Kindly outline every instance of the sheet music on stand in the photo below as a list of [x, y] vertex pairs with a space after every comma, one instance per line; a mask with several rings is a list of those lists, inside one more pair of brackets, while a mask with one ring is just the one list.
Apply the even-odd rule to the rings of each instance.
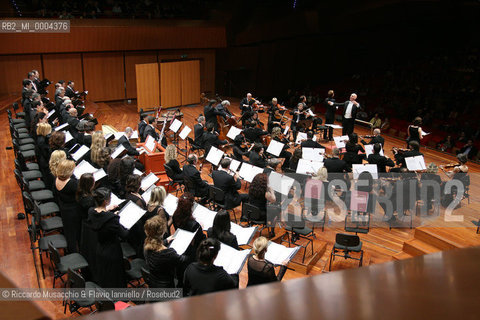
[[302, 148], [302, 158], [306, 160], [319, 161], [323, 161], [324, 159], [325, 149], [323, 148]]
[[268, 179], [268, 184], [274, 191], [279, 193], [283, 195], [288, 195], [289, 192], [292, 186], [295, 181], [293, 178], [280, 174], [274, 171], [272, 171], [269, 175]]
[[114, 135], [114, 140], [119, 140], [122, 136], [126, 136], [126, 133], [124, 132], [115, 132]]
[[163, 207], [166, 212], [169, 216], [173, 216], [174, 213], [178, 205], [178, 198], [172, 194], [168, 194], [166, 198], [164, 200]]
[[54, 131], [62, 131], [66, 129], [69, 125], [68, 123], [65, 123], [61, 125], [54, 128]]
[[301, 159], [300, 158], [297, 167], [296, 173], [300, 174], [304, 174], [308, 175], [313, 173], [317, 173], [318, 170], [324, 166], [324, 165], [323, 161], [316, 161]]
[[125, 201], [126, 201], [125, 199], [121, 199], [113, 193], [111, 193], [110, 205], [115, 205], [119, 206]]
[[283, 149], [285, 144], [272, 139], [266, 151], [271, 154], [278, 157], [279, 156]]
[[187, 139], [186, 138], [192, 130], [189, 126], [186, 125], [182, 130], [179, 135], [179, 137], [183, 140]]
[[209, 151], [208, 156], [207, 154], [206, 160], [211, 163], [215, 166], [219, 166], [218, 165], [222, 158], [224, 154], [225, 153], [221, 150], [213, 146], [212, 146]]
[[65, 143], [67, 143], [73, 139], [73, 137], [69, 131], [65, 131]]
[[336, 147], [339, 149], [345, 148], [346, 144], [346, 140], [347, 142], [349, 139], [349, 138], [346, 134], [345, 136], [341, 136], [333, 137]]
[[155, 139], [150, 135], [148, 135], [145, 141], [144, 148], [149, 152], [154, 152], [156, 145]]
[[97, 169], [93, 167], [90, 163], [84, 160], [82, 160], [75, 168], [73, 172], [74, 176], [78, 179], [85, 173], [93, 173], [98, 170]]
[[275, 265], [281, 265], [285, 261], [290, 261], [300, 249], [300, 246], [290, 248], [276, 243], [271, 241], [269, 241], [266, 254], [265, 255], [265, 259]]
[[217, 213], [217, 212], [211, 210], [199, 204], [197, 204], [192, 214], [196, 221], [201, 225], [203, 230], [207, 230], [213, 226], [213, 221]]
[[[367, 157], [371, 154], [375, 153], [374, 152], [373, 149], [374, 145], [372, 144], [366, 144], [368, 145], [364, 145], [366, 156]], [[384, 156], [383, 148], [381, 148], [380, 153], [381, 156]]]
[[151, 186], [147, 189], [147, 190], [143, 192], [141, 196], [142, 196], [143, 200], [148, 204], [148, 201], [149, 203], [151, 197], [151, 193], [153, 189], [154, 188], [157, 186], [153, 185]]
[[141, 189], [145, 191], [146, 190], [151, 186], [155, 184], [159, 179], [154, 173], [151, 173], [145, 177], [141, 180]]
[[77, 162], [91, 149], [84, 145], [82, 145], [75, 153], [71, 155], [73, 159]]
[[139, 137], [138, 131], [136, 130], [134, 130], [130, 138], [128, 139], [138, 139]]
[[372, 176], [373, 179], [378, 179], [378, 168], [376, 164], [352, 164], [353, 176], [353, 180], [357, 180], [361, 172], [369, 172]]
[[231, 233], [235, 235], [236, 236], [238, 245], [248, 245], [257, 231], [257, 227], [243, 227], [235, 223], [231, 222]]
[[263, 172], [263, 168], [251, 165], [245, 162], [243, 162], [240, 168], [239, 175], [242, 179], [250, 183], [252, 182], [254, 177], [258, 174]]
[[237, 274], [241, 272], [249, 254], [251, 250], [237, 250], [223, 243], [220, 243], [220, 250], [214, 262], [214, 265], [221, 267], [229, 274]]
[[177, 119], [175, 118], [169, 128], [169, 129], [175, 133], [179, 130], [183, 123]]
[[241, 163], [240, 161], [227, 157], [226, 158], [231, 160], [231, 162], [229, 168], [231, 171], [236, 172], [237, 172], [239, 167], [240, 167]]
[[227, 137], [233, 140], [234, 140], [236, 136], [240, 134], [242, 131], [243, 130], [234, 126], [232, 126], [229, 130], [227, 134]]
[[425, 159], [424, 161], [424, 156], [418, 155], [420, 156], [409, 157], [405, 158], [406, 165], [409, 171], [417, 171], [426, 170]]
[[180, 255], [184, 254], [187, 249], [195, 236], [196, 232], [191, 232], [181, 229], [177, 229], [173, 236], [174, 238], [169, 247], [174, 249], [177, 253], [179, 255]]
[[114, 159], [121, 155], [122, 153], [126, 152], [126, 150], [124, 146], [120, 144], [120, 145], [117, 146], [117, 147], [111, 155], [111, 158]]
[[120, 218], [119, 222], [122, 225], [127, 229], [130, 229], [146, 212], [147, 211], [140, 208], [140, 207], [131, 201], [129, 201], [119, 212], [118, 214]]
[[[307, 140], [307, 134], [303, 132], [299, 132], [297, 133], [297, 137], [295, 143], [295, 144], [299, 144], [303, 141], [301, 140]], [[317, 137], [318, 136], [314, 135], [312, 140], [315, 141], [317, 141]]]
[[325, 124], [325, 126], [332, 127], [334, 129], [342, 129], [343, 127], [339, 125], [333, 124]]

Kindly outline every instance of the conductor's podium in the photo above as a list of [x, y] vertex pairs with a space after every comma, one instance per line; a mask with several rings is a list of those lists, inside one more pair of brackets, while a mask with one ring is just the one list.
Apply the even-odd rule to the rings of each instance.
[[[163, 147], [158, 143], [157, 148], [162, 151], [158, 152], [147, 152], [143, 153], [139, 156], [139, 160], [145, 167], [145, 174], [154, 173], [159, 179], [156, 185], [161, 185], [165, 187], [168, 183], [168, 177], [167, 177], [164, 165], [165, 165], [165, 151]], [[138, 143], [137, 147], [143, 146], [143, 143]]]

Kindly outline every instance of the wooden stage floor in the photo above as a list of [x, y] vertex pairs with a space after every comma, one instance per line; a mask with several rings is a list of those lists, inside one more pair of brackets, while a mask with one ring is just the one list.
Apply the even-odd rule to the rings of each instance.
[[[427, 227], [415, 228], [389, 229], [387, 225], [372, 228], [368, 234], [360, 236], [364, 244], [365, 256], [365, 265], [382, 263], [396, 259], [408, 258], [421, 252], [426, 253], [457, 247], [480, 245], [480, 235], [475, 234], [476, 227], [471, 221], [478, 221], [480, 214], [480, 183], [478, 179], [472, 178], [470, 190], [471, 204], [463, 200], [461, 209], [456, 210], [454, 214], [465, 214], [465, 222], [452, 225], [435, 224], [435, 228], [424, 231]], [[1, 203], [0, 212], [0, 253], [3, 258], [0, 264], [0, 269], [20, 288], [38, 287], [38, 283], [25, 220], [17, 220], [16, 214], [23, 211], [21, 195], [14, 176], [13, 150], [5, 150], [11, 143], [6, 112], [2, 111], [0, 118], [5, 125], [0, 128], [1, 177], [0, 198]], [[135, 104], [125, 104], [120, 102], [108, 103], [98, 103], [88, 102], [86, 112], [93, 113], [99, 121], [98, 129], [103, 124], [108, 124], [122, 132], [126, 126], [136, 128], [138, 121], [138, 114]], [[316, 231], [315, 250], [326, 244], [326, 250], [312, 269], [308, 275], [317, 275], [328, 270], [327, 264], [336, 233], [344, 231], [342, 225], [327, 225], [324, 232], [320, 230]], [[456, 157], [433, 150], [422, 148], [427, 163], [434, 162], [438, 165], [453, 162]], [[54, 318], [64, 318], [62, 303], [45, 301], [37, 303]], [[183, 122], [192, 127], [197, 117], [204, 109], [200, 106], [189, 106], [181, 109], [184, 114]], [[404, 141], [393, 137], [385, 136], [386, 140], [384, 149], [390, 157], [392, 146], [404, 147]], [[40, 279], [40, 287], [52, 287], [52, 274], [47, 260], [44, 256], [46, 279]], [[334, 270], [357, 267], [357, 263], [337, 258], [333, 266]], [[306, 276], [290, 270], [285, 275], [285, 280]], [[231, 111], [239, 115], [238, 99], [232, 99]], [[469, 163], [470, 172], [478, 175], [480, 168], [478, 164]], [[11, 97], [0, 99], [0, 109], [13, 101]], [[246, 286], [246, 267], [241, 273], [241, 288]], [[202, 177], [208, 181], [212, 181], [208, 175], [209, 166], [204, 166]], [[367, 129], [356, 126], [357, 134], [369, 134]], [[266, 121], [266, 114], [261, 114], [261, 119]], [[335, 135], [340, 135], [339, 130], [335, 130]], [[436, 234], [440, 239], [435, 240]]]

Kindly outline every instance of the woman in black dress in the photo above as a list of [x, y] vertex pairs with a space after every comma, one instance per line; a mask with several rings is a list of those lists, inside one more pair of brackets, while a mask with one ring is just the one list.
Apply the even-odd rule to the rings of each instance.
[[76, 193], [76, 199], [80, 207], [80, 215], [82, 220], [88, 219], [88, 212], [90, 208], [95, 206], [95, 202], [93, 196], [93, 190], [95, 185], [95, 181], [92, 173], [83, 173], [78, 182], [78, 185]]
[[96, 266], [93, 272], [95, 281], [100, 287], [107, 288], [123, 288], [127, 286], [127, 279], [125, 273], [123, 261], [123, 255], [120, 243], [120, 238], [127, 238], [128, 232], [119, 222], [119, 216], [113, 213], [114, 206], [109, 206], [111, 191], [105, 188], [100, 188], [94, 191], [94, 196], [96, 207], [89, 209], [88, 218], [90, 226], [96, 234], [98, 239], [95, 250], [96, 252]]
[[146, 238], [144, 248], [144, 254], [146, 263], [150, 272], [148, 284], [151, 288], [175, 288], [175, 277], [183, 279], [183, 273], [179, 274], [184, 269], [183, 265], [186, 261], [186, 257], [182, 255], [178, 255], [174, 248], [167, 248], [164, 244], [164, 238], [167, 228], [167, 222], [164, 216], [160, 215], [156, 215], [148, 220], [145, 224], [145, 228]]
[[286, 266], [288, 263], [288, 261], [284, 261], [280, 267], [278, 275], [275, 274], [275, 268], [273, 264], [265, 260], [265, 255], [267, 251], [268, 241], [265, 237], [261, 236], [256, 239], [253, 244], [253, 255], [249, 256], [247, 265], [248, 269], [248, 281], [247, 286], [257, 285], [267, 283], [278, 281], [281, 281], [286, 271]]
[[220, 242], [217, 240], [212, 238], [201, 241], [197, 251], [198, 261], [190, 264], [185, 271], [184, 282], [184, 294], [187, 296], [192, 296], [231, 289], [238, 288], [238, 281], [235, 276], [230, 275], [221, 267], [216, 266], [213, 264], [217, 256], [220, 249]]
[[192, 211], [193, 207], [194, 199], [193, 195], [189, 193], [185, 193], [184, 195], [179, 198], [177, 207], [172, 217], [174, 229], [181, 229], [192, 232], [197, 232], [192, 242], [184, 254], [189, 257], [189, 262], [193, 262], [195, 259], [195, 254], [197, 249], [200, 242], [206, 238], [203, 232], [200, 224], [196, 221], [192, 215]]
[[411, 125], [408, 126], [407, 149], [410, 141], [416, 141], [420, 146], [420, 140], [423, 139], [423, 132], [421, 126], [422, 122], [422, 118], [420, 117], [416, 117]]
[[52, 189], [54, 182], [54, 178], [50, 175], [49, 164], [50, 153], [49, 142], [49, 136], [52, 130], [50, 124], [46, 123], [39, 123], [36, 130], [36, 151], [39, 167], [41, 171], [44, 178], [44, 181], [48, 189]]
[[183, 181], [183, 172], [177, 160], [177, 157], [176, 146], [172, 144], [172, 145], [167, 146], [165, 153], [164, 160], [165, 158], [165, 164], [171, 168], [173, 172], [174, 176], [170, 178], [174, 180], [179, 180]]
[[276, 199], [275, 195], [272, 189], [268, 185], [268, 178], [266, 174], [262, 173], [256, 175], [252, 181], [249, 190], [249, 194], [248, 203], [249, 203], [259, 208], [262, 214], [262, 218], [264, 217], [266, 220], [267, 203], [275, 203]]
[[62, 160], [59, 164], [56, 170], [57, 177], [55, 181], [54, 191], [59, 205], [63, 226], [65, 238], [66, 236], [68, 252], [73, 253], [78, 251], [78, 242], [80, 237], [81, 225], [81, 220], [80, 209], [75, 197], [78, 183], [77, 179], [72, 175], [75, 168], [75, 162], [71, 160]]
[[[355, 133], [353, 133], [349, 135], [349, 141], [345, 144], [346, 152], [343, 159], [347, 164], [350, 168], [352, 168], [352, 164], [361, 164], [363, 160], [365, 157], [365, 151], [363, 147], [359, 144], [358, 143], [358, 135]], [[359, 152], [361, 153], [363, 154], [359, 154]]]
[[113, 159], [109, 164], [107, 168], [108, 179], [108, 183], [113, 193], [122, 199], [125, 198], [126, 191], [125, 190], [127, 176], [134, 174], [133, 173], [135, 161], [132, 157], [126, 157], [122, 159]]
[[167, 222], [167, 227], [165, 233], [165, 237], [170, 236], [170, 228], [172, 224], [172, 219], [163, 207], [163, 203], [166, 197], [166, 192], [164, 186], [159, 186], [152, 189], [149, 201], [147, 205], [147, 213], [144, 215], [147, 216], [147, 221], [152, 217], [159, 215], [163, 216]]
[[[145, 238], [144, 225], [146, 221], [149, 217], [144, 215], [130, 228], [129, 235], [127, 240], [135, 250], [139, 258], [143, 257], [143, 246]], [[141, 181], [141, 177], [137, 175], [128, 175], [126, 182], [126, 194], [125, 198], [127, 201], [131, 201], [144, 210], [148, 209], [147, 208], [146, 203], [139, 193], [140, 189]]]
[[222, 209], [216, 214], [213, 222], [213, 226], [207, 230], [208, 238], [214, 238], [225, 244], [238, 250], [239, 248], [236, 236], [230, 232], [231, 227], [230, 216], [228, 212]]
[[302, 158], [302, 152], [301, 148], [296, 148], [290, 160], [289, 167], [290, 171], [295, 172], [296, 172], [298, 165], [299, 160]]

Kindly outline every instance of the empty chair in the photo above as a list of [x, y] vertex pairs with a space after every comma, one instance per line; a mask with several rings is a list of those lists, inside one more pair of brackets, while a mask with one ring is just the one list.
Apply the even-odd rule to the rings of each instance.
[[263, 230], [267, 227], [266, 224], [266, 218], [258, 207], [248, 203], [243, 203], [242, 206], [242, 216], [247, 218], [248, 224], [249, 226], [256, 225], [260, 225], [261, 227], [259, 230], [260, 235]]
[[144, 285], [145, 283], [141, 281], [142, 277], [142, 268], [146, 268], [147, 266], [145, 260], [138, 258], [134, 259], [130, 262], [129, 260], [124, 258], [125, 271], [130, 285], [135, 286], [133, 283], [134, 281], [137, 283], [136, 287], [140, 287]]
[[[335, 259], [335, 256], [341, 256], [347, 259], [351, 259], [359, 261], [359, 266], [362, 266], [363, 258], [362, 242], [360, 240], [359, 236], [355, 235], [344, 234], [338, 233], [336, 236], [336, 240], [333, 248], [332, 249], [330, 257], [329, 270], [331, 270], [332, 261]], [[358, 258], [350, 255], [351, 252], [360, 253], [360, 257]], [[341, 254], [338, 253], [341, 252]]]
[[62, 277], [67, 273], [69, 269], [74, 270], [80, 270], [84, 268], [88, 267], [88, 263], [82, 255], [78, 253], [73, 253], [62, 256], [61, 257], [56, 247], [50, 242], [48, 245], [49, 255], [50, 253], [50, 259], [52, 266], [54, 274], [53, 283], [53, 287], [55, 287], [55, 282], [58, 277], [64, 282]]
[[[306, 253], [308, 245], [311, 244], [311, 248], [312, 256], [314, 252], [313, 245], [314, 230], [307, 227], [304, 219], [303, 215], [299, 216], [294, 216], [289, 214], [285, 223], [285, 227], [284, 227], [286, 231], [287, 241], [290, 247], [291, 244], [298, 245], [304, 248], [304, 252], [302, 262], [305, 260]], [[304, 245], [296, 243], [302, 238], [308, 242]], [[283, 238], [282, 241], [286, 241]]]
[[[87, 281], [77, 272], [71, 269], [68, 269], [67, 274], [67, 288], [78, 289], [95, 290], [100, 287], [93, 282]], [[84, 299], [83, 297], [76, 299], [67, 299], [65, 302], [64, 312], [65, 314], [68, 306], [70, 313], [76, 312], [81, 315], [83, 314], [79, 312], [79, 309], [84, 308], [89, 308], [93, 313], [92, 306], [95, 304], [96, 300], [88, 297], [88, 294]]]

